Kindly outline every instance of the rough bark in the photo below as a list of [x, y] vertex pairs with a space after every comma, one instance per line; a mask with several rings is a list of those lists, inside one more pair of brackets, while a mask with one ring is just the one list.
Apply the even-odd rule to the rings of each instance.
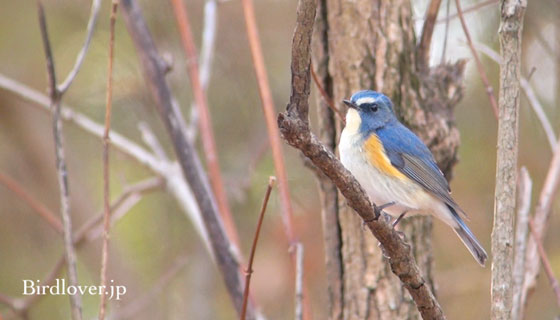
[[516, 201], [518, 138], [518, 122], [520, 93], [521, 37], [526, 1], [515, 0], [511, 1], [506, 0], [501, 2], [501, 20], [499, 31], [502, 59], [500, 66], [499, 116], [498, 133], [498, 143], [493, 231], [492, 232], [492, 302], [491, 313], [492, 319], [511, 319], [513, 292], [512, 270], [513, 266], [513, 253], [514, 235], [513, 231]]
[[[366, 0], [351, 1], [339, 0], [325, 0], [320, 2], [316, 27], [314, 54], [316, 69], [324, 87], [338, 106], [340, 101], [360, 89], [372, 89], [385, 93], [392, 99], [401, 120], [417, 133], [430, 148], [443, 171], [449, 180], [459, 144], [459, 134], [454, 124], [453, 109], [462, 96], [461, 84], [464, 67], [464, 61], [451, 65], [444, 65], [431, 69], [424, 68], [422, 72], [416, 69], [416, 42], [413, 27], [410, 1]], [[334, 197], [332, 187], [320, 181], [322, 193], [324, 217], [329, 219], [328, 226], [324, 228], [325, 235], [330, 304], [329, 317], [333, 319], [407, 319], [420, 317], [414, 302], [386, 262], [376, 239], [364, 230], [362, 220], [347, 207], [343, 197]], [[432, 225], [431, 218], [409, 218], [400, 224], [401, 230], [405, 232], [424, 278], [433, 291], [432, 271], [431, 236]], [[320, 139], [329, 146], [336, 145], [342, 126], [323, 105], [319, 105]], [[331, 218], [334, 213], [338, 214], [338, 223], [333, 226], [337, 219]], [[340, 264], [332, 261], [337, 256], [341, 258]], [[339, 281], [333, 277], [336, 273], [341, 275]], [[338, 202], [338, 209], [332, 205], [333, 200]], [[328, 64], [328, 69], [324, 71], [324, 64]], [[331, 239], [340, 237], [337, 242]]]
[[[341, 252], [342, 248], [340, 225], [338, 221], [338, 191], [334, 183], [320, 174], [318, 180], [321, 208], [321, 215], [325, 252], [326, 271], [328, 290], [329, 311], [328, 315], [330, 320], [341, 320], [343, 315], [342, 311], [343, 305], [343, 294], [342, 277], [343, 273]], [[329, 60], [328, 49], [328, 30], [326, 0], [319, 0], [317, 6], [317, 13], [312, 41], [313, 65], [321, 86], [330, 98], [332, 96], [332, 79], [327, 69]], [[318, 94], [317, 107], [319, 130], [318, 137], [321, 141], [333, 153], [337, 144], [336, 124], [335, 113], [328, 107], [326, 99]]]

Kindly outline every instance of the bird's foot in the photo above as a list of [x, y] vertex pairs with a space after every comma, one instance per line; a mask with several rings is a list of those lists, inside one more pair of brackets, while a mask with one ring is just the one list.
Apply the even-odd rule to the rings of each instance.
[[372, 222], [373, 221], [377, 221], [381, 215], [383, 210], [387, 208], [396, 204], [396, 202], [392, 201], [393, 202], [386, 203], [382, 205], [378, 206], [374, 204], [373, 205], [374, 213], [374, 217], [371, 219], [364, 219], [363, 222], [362, 226], [364, 226], [368, 223]]
[[408, 211], [406, 210], [399, 215], [399, 216], [392, 224], [393, 229], [395, 229], [395, 228], [399, 222], [400, 222], [402, 218], [404, 218]]

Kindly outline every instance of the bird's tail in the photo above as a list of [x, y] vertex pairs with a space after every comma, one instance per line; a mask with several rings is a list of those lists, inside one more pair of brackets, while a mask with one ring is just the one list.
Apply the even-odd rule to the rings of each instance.
[[449, 208], [453, 214], [457, 225], [454, 229], [455, 232], [473, 256], [481, 266], [485, 266], [485, 262], [488, 256], [486, 252], [471, 231], [453, 208], [449, 206]]

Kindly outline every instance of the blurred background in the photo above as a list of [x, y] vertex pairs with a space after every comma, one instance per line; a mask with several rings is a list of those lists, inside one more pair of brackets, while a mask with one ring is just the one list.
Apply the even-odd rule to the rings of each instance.
[[[219, 274], [191, 223], [170, 194], [162, 189], [147, 193], [111, 229], [109, 264], [109, 278], [128, 289], [121, 301], [110, 301], [110, 313], [130, 311], [124, 318], [145, 319], [209, 319], [237, 319], [236, 314]], [[216, 46], [209, 87], [207, 92], [222, 170], [244, 253], [248, 255], [268, 178], [274, 171], [239, 0], [219, 2]], [[465, 96], [456, 109], [456, 119], [462, 140], [451, 186], [455, 198], [470, 216], [470, 226], [489, 252], [492, 224], [497, 124], [458, 19], [450, 20], [445, 60], [450, 61], [466, 58]], [[50, 114], [5, 89], [0, 89], [0, 172], [16, 181], [34, 198], [59, 216], [59, 197]], [[0, 293], [20, 298], [23, 288], [22, 279], [43, 280], [63, 253], [62, 238], [24, 202], [0, 184]], [[490, 317], [490, 267], [480, 268], [449, 228], [435, 221], [434, 239], [435, 275], [440, 301], [449, 319], [482, 319]], [[560, 132], [560, 3], [553, 0], [530, 1], [525, 18], [523, 40], [523, 69], [556, 133]], [[144, 81], [135, 51], [120, 14], [116, 28], [112, 129], [143, 145], [138, 125], [140, 121], [148, 124], [170, 156], [174, 154]], [[251, 289], [264, 314], [271, 319], [291, 319], [294, 311], [294, 283], [280, 213], [279, 199], [275, 189], [269, 204], [256, 254]], [[327, 298], [319, 201], [314, 175], [304, 167], [298, 153], [284, 145], [297, 231], [305, 248], [305, 270], [315, 319], [325, 319]], [[36, 2], [0, 0], [0, 73], [43, 93], [47, 86], [45, 60], [38, 26]], [[64, 123], [64, 134], [71, 198], [71, 212], [75, 230], [102, 209], [102, 141], [72, 124]], [[259, 31], [276, 107], [281, 112], [288, 101], [290, 88], [289, 62], [296, 0], [255, 0]], [[62, 102], [102, 124], [104, 118], [110, 1], [103, 1], [97, 28], [81, 71]], [[44, 3], [59, 82], [69, 72], [82, 45], [91, 2], [83, 0], [49, 0]], [[184, 57], [170, 2], [141, 0], [140, 4], [160, 52], [172, 58], [173, 68], [168, 79], [185, 115], [189, 115], [192, 98]], [[533, 206], [539, 194], [552, 152], [539, 120], [523, 94], [521, 103], [519, 164], [528, 168], [534, 183]], [[465, 17], [474, 40], [499, 51], [498, 36], [499, 10], [497, 1], [482, 1], [485, 5]], [[116, 199], [128, 185], [153, 176], [153, 172], [112, 148], [111, 155], [111, 198]], [[79, 284], [98, 285], [101, 241], [97, 238], [77, 250]], [[541, 275], [537, 289], [528, 304], [527, 319], [550, 319], [560, 314], [548, 281]], [[66, 319], [70, 317], [68, 296], [45, 296], [30, 308], [30, 319]], [[555, 201], [544, 243], [556, 275], [560, 274], [560, 235], [555, 229], [560, 228], [559, 201]], [[196, 43], [200, 49], [204, 0], [188, 0], [188, 7]], [[432, 46], [432, 64], [440, 64], [445, 32], [445, 21], [436, 25]], [[497, 95], [499, 66], [482, 54], [483, 63]], [[97, 314], [99, 296], [84, 296], [84, 316], [89, 319]], [[428, 1], [414, 1], [415, 23], [419, 31]], [[10, 317], [9, 307], [0, 304], [0, 315]], [[439, 18], [445, 19], [447, 2], [443, 0]], [[461, 1], [464, 10], [478, 2]], [[450, 16], [456, 12], [451, 0]], [[138, 300], [153, 292], [151, 299]]]

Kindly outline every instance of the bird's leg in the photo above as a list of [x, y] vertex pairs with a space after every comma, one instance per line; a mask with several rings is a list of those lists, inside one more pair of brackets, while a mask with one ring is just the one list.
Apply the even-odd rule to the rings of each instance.
[[406, 214], [407, 214], [408, 210], [406, 210], [402, 212], [399, 216], [393, 223], [392, 226], [394, 230], [396, 226]]

